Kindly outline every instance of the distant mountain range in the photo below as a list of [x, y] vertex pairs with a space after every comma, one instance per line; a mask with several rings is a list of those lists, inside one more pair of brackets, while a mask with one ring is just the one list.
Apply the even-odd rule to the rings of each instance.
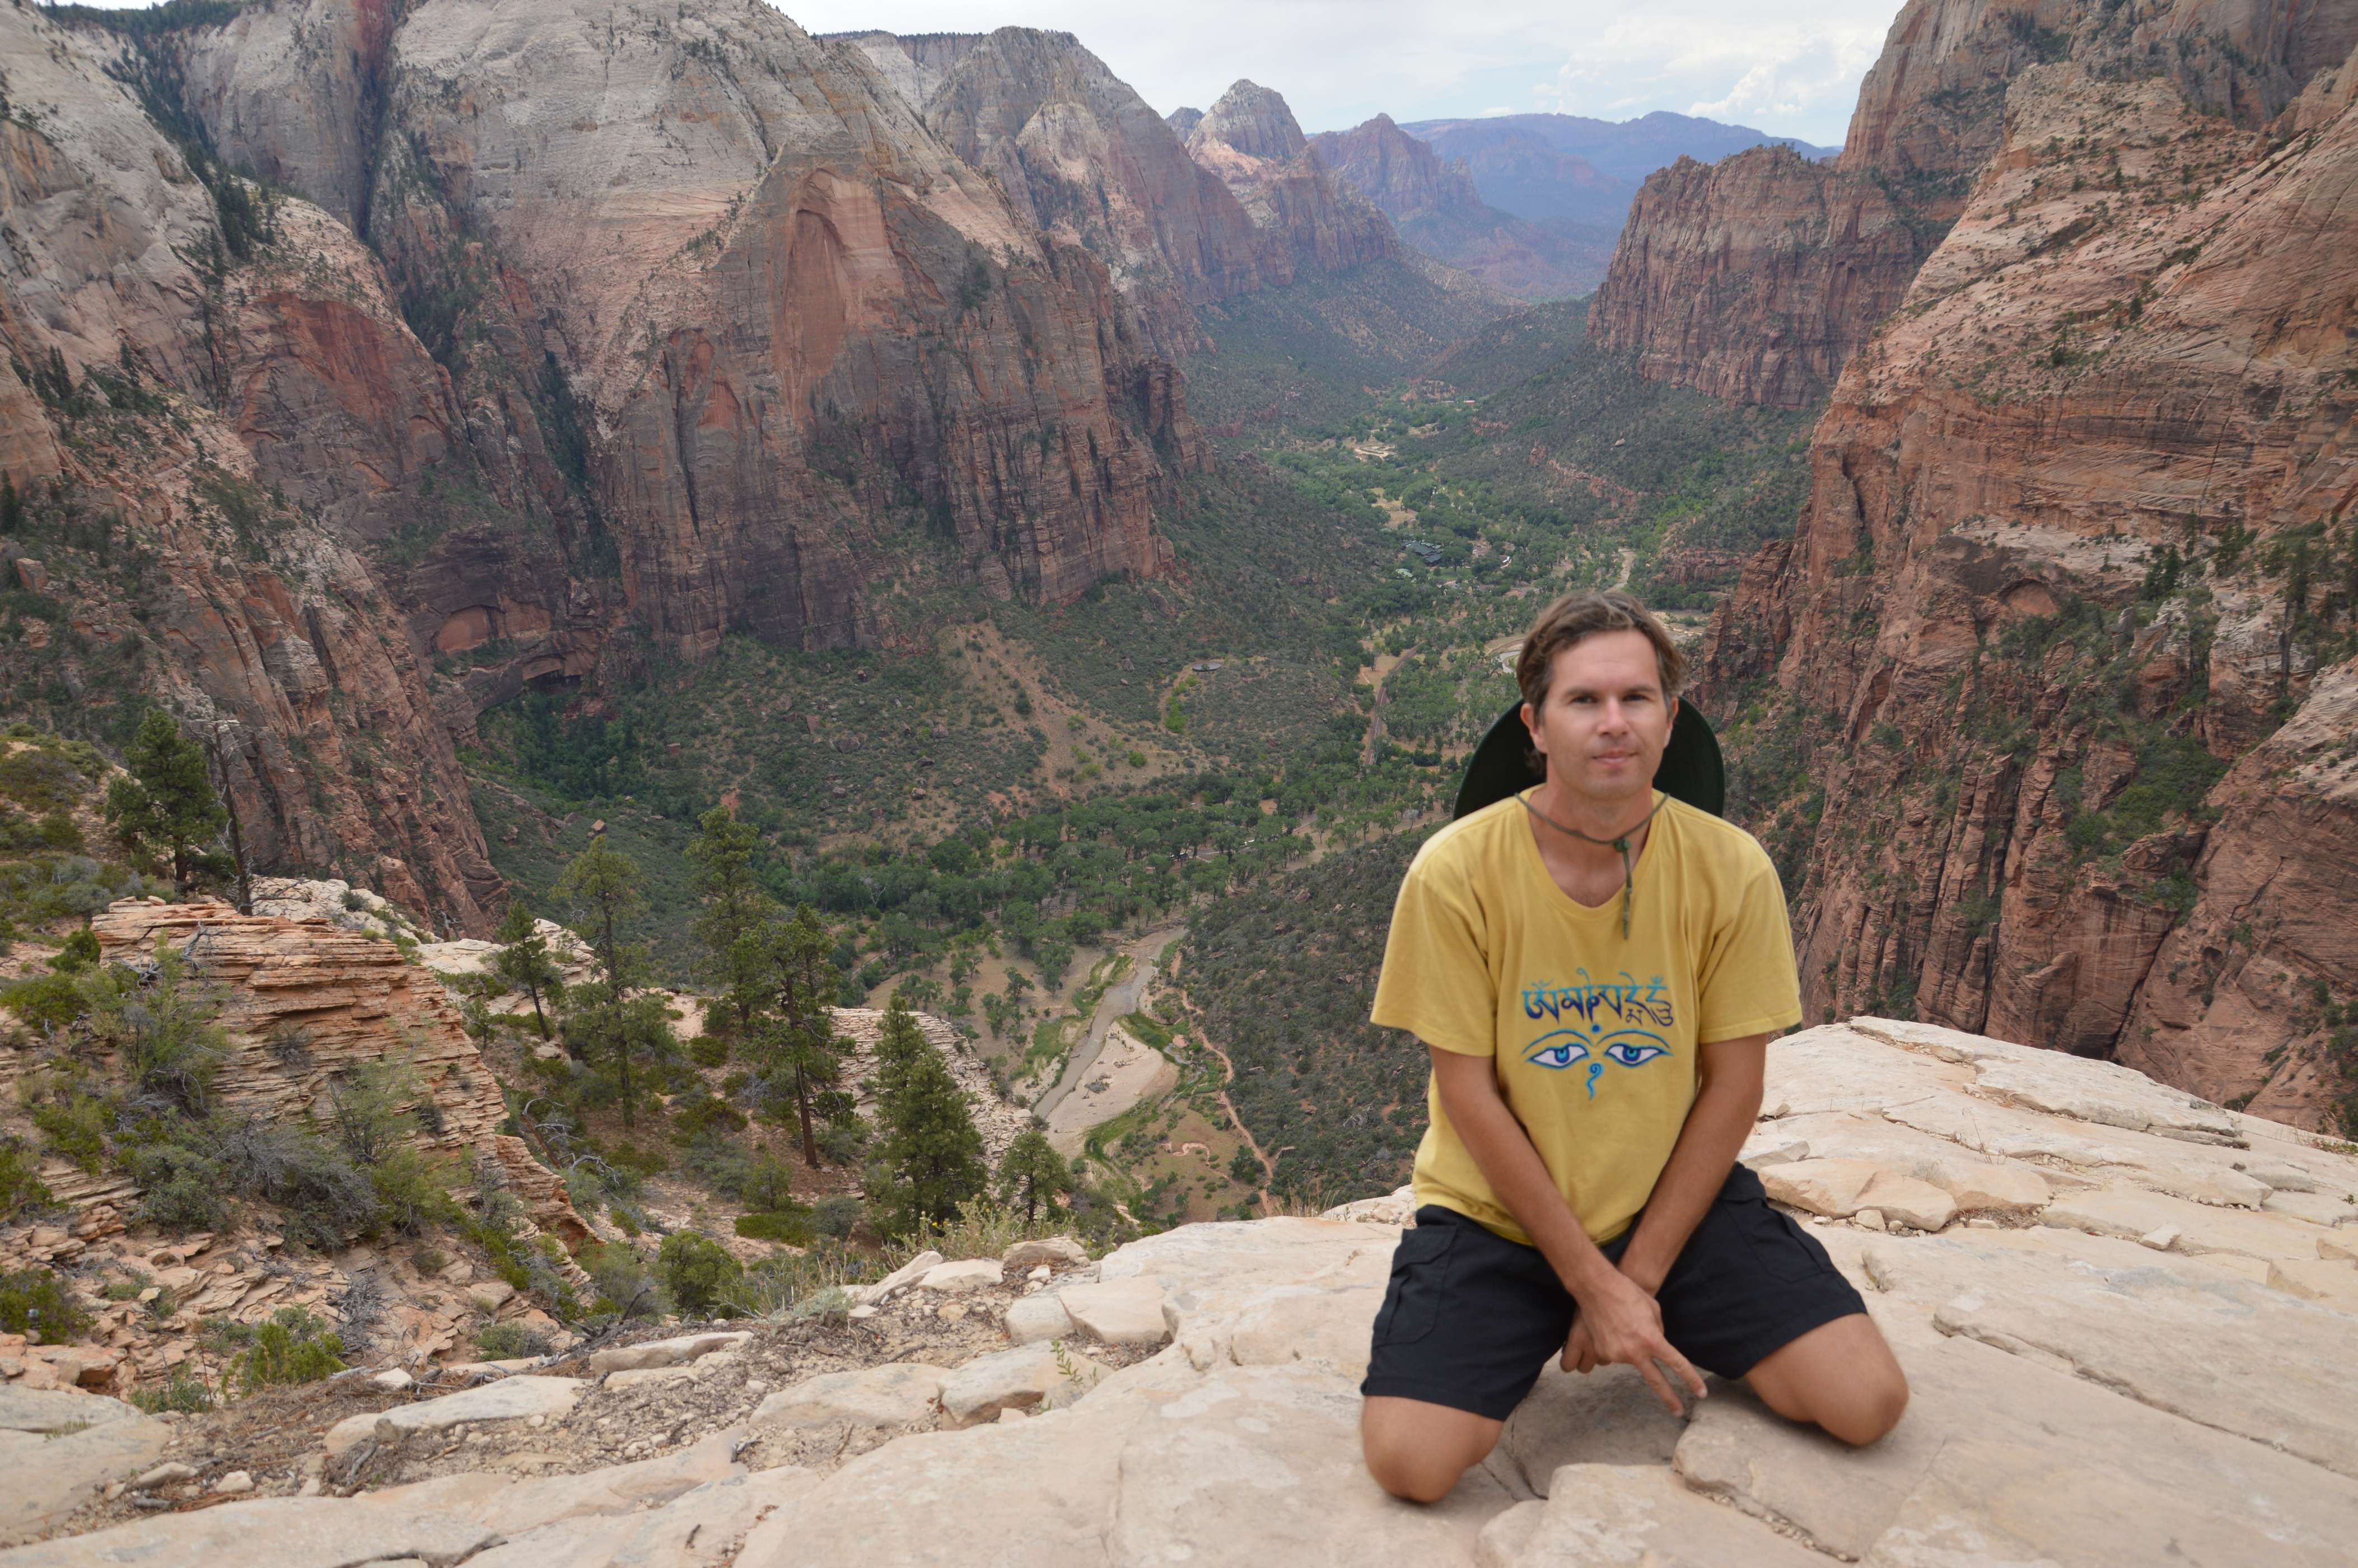
[[1832, 157], [1841, 150], [1693, 116], [1658, 112], [1620, 123], [1557, 114], [1528, 114], [1474, 119], [1433, 119], [1402, 124], [1401, 129], [1429, 145], [1442, 159], [1464, 158], [1483, 201], [1514, 216], [1541, 224], [1570, 223], [1619, 227], [1645, 176], [1686, 156], [1707, 163], [1765, 143], [1790, 146], [1810, 159]]

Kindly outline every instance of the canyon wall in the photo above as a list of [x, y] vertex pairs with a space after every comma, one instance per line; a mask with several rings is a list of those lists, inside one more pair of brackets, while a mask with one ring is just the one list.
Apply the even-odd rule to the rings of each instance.
[[[2124, 1061], [2212, 1099], [2318, 1127], [2358, 1111], [2351, 903], [2358, 881], [2358, 762], [2348, 743], [2358, 690], [2358, 461], [2350, 440], [2358, 402], [2358, 121], [2342, 83], [2358, 67], [2321, 72], [2269, 129], [2245, 125], [2241, 112], [2282, 97], [2058, 62], [2022, 69], [2006, 92], [2000, 139], [1899, 306], [1847, 362], [1812, 445], [1812, 492], [1794, 538], [1768, 547], [1714, 619], [1699, 700], [1734, 716], [1739, 807], [1786, 867], [1812, 1016], [1911, 1007], [1921, 1018]], [[1870, 86], [1905, 74], [1888, 59]]]
[[[1909, 0], [1892, 25], [1882, 54], [1865, 80], [1844, 153], [1830, 164], [1805, 160], [1781, 147], [1758, 147], [1704, 167], [1684, 160], [1648, 178], [1591, 310], [1590, 331], [1611, 350], [1631, 355], [1644, 375], [1742, 401], [1805, 407], [1825, 395], [1846, 360], [1900, 301], [1913, 276], [1961, 211], [1967, 188], [2002, 138], [2007, 84], [2033, 65], [2071, 60], [2104, 81], [2163, 80], [2199, 110], [2255, 129], [2279, 114], [2316, 72], [2341, 60], [2358, 41], [2358, 3], [2331, 0], [2297, 5], [2252, 5], [2246, 0], [2174, 0], [2146, 6], [2049, 0]], [[2072, 124], [2069, 137], [2103, 131]]]
[[1238, 80], [1191, 129], [1185, 149], [1197, 163], [1217, 176], [1241, 203], [1264, 237], [1264, 267], [1280, 283], [1310, 271], [1339, 272], [1401, 254], [1398, 237], [1382, 211], [1348, 184], [1336, 179], [1311, 147], [1281, 94], [1247, 80]]

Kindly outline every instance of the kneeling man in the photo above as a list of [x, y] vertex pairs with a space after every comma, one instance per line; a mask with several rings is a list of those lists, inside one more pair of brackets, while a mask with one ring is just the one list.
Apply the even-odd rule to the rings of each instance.
[[1786, 906], [1775, 866], [1748, 833], [1651, 788], [1672, 725], [1683, 661], [1659, 622], [1625, 593], [1580, 592], [1552, 604], [1525, 640], [1517, 672], [1532, 746], [1546, 761], [1543, 784], [1452, 823], [1422, 849], [1400, 889], [1372, 1019], [1416, 1034], [1430, 1050], [1429, 1129], [1414, 1161], [1417, 1227], [1403, 1233], [1375, 1330], [1362, 1421], [1366, 1459], [1377, 1482], [1403, 1499], [1436, 1501], [1488, 1453], [1550, 1354], [1578, 1373], [1609, 1362], [1634, 1365], [1673, 1413], [1706, 1390], [1697, 1367], [1747, 1382], [1773, 1411], [1861, 1445], [1893, 1428], [1908, 1401], [1904, 1377], [1857, 1295], [1810, 1235], [1768, 1204], [1757, 1176], [1734, 1162], [1759, 1111], [1768, 1038], [1801, 1018]]

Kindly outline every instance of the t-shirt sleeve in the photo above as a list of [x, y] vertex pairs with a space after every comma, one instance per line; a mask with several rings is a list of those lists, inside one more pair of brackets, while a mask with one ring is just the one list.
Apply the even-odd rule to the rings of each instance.
[[1495, 994], [1486, 957], [1479, 908], [1462, 877], [1422, 856], [1410, 868], [1398, 894], [1371, 1014], [1375, 1024], [1409, 1031], [1430, 1046], [1468, 1055], [1495, 1056]]
[[1700, 1045], [1790, 1028], [1802, 1018], [1787, 905], [1774, 865], [1762, 853], [1745, 877], [1733, 915], [1714, 933], [1700, 977], [1700, 1009], [1696, 1039]]

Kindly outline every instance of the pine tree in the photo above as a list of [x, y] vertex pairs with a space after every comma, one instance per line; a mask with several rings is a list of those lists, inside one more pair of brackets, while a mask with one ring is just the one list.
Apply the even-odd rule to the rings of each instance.
[[616, 1070], [624, 1128], [634, 1126], [633, 1064], [653, 1062], [667, 1055], [673, 1040], [660, 996], [631, 997], [642, 959], [636, 948], [622, 942], [623, 928], [644, 908], [641, 870], [630, 857], [609, 849], [601, 834], [568, 868], [554, 891], [557, 896], [580, 911], [600, 968], [596, 980], [576, 989], [580, 1005], [568, 1011], [566, 1021], [567, 1045], [591, 1061], [602, 1059]]
[[837, 987], [831, 940], [815, 910], [806, 904], [787, 922], [773, 925], [759, 938], [766, 982], [750, 1024], [753, 1054], [774, 1090], [791, 1083], [806, 1163], [816, 1168], [818, 1159], [813, 1112], [815, 1093], [836, 1080], [842, 1049], [828, 1005]]
[[968, 1101], [938, 1053], [922, 1044], [919, 1050], [899, 1071], [894, 1090], [880, 1108], [885, 1133], [880, 1152], [893, 1185], [885, 1204], [884, 1229], [892, 1234], [918, 1233], [954, 1219], [964, 1203], [986, 1190], [987, 1177], [981, 1139], [971, 1119]]
[[221, 831], [228, 819], [210, 781], [204, 749], [182, 736], [175, 720], [161, 709], [150, 708], [124, 755], [130, 774], [111, 783], [104, 805], [104, 815], [125, 844], [170, 860], [177, 893], [187, 894], [202, 846]]
[[1041, 1130], [1034, 1129], [1022, 1132], [1013, 1141], [1001, 1162], [998, 1190], [1001, 1203], [1022, 1203], [1027, 1225], [1034, 1218], [1039, 1205], [1073, 1190], [1072, 1173]]
[[686, 851], [706, 905], [693, 927], [706, 952], [700, 970], [719, 989], [739, 1039], [751, 1040], [774, 972], [771, 960], [776, 907], [753, 877], [752, 861], [759, 837], [725, 805], [706, 813]]
[[876, 1050], [877, 1066], [876, 1087], [880, 1101], [889, 1101], [898, 1091], [909, 1071], [918, 1059], [931, 1054], [931, 1049], [899, 989], [890, 996]]
[[512, 898], [494, 938], [503, 945], [493, 963], [493, 972], [511, 986], [523, 989], [532, 1002], [542, 1040], [546, 1041], [552, 1033], [544, 1006], [544, 996], [553, 1004], [562, 1000], [562, 978], [548, 949], [546, 939], [539, 935], [535, 917], [521, 898]]

